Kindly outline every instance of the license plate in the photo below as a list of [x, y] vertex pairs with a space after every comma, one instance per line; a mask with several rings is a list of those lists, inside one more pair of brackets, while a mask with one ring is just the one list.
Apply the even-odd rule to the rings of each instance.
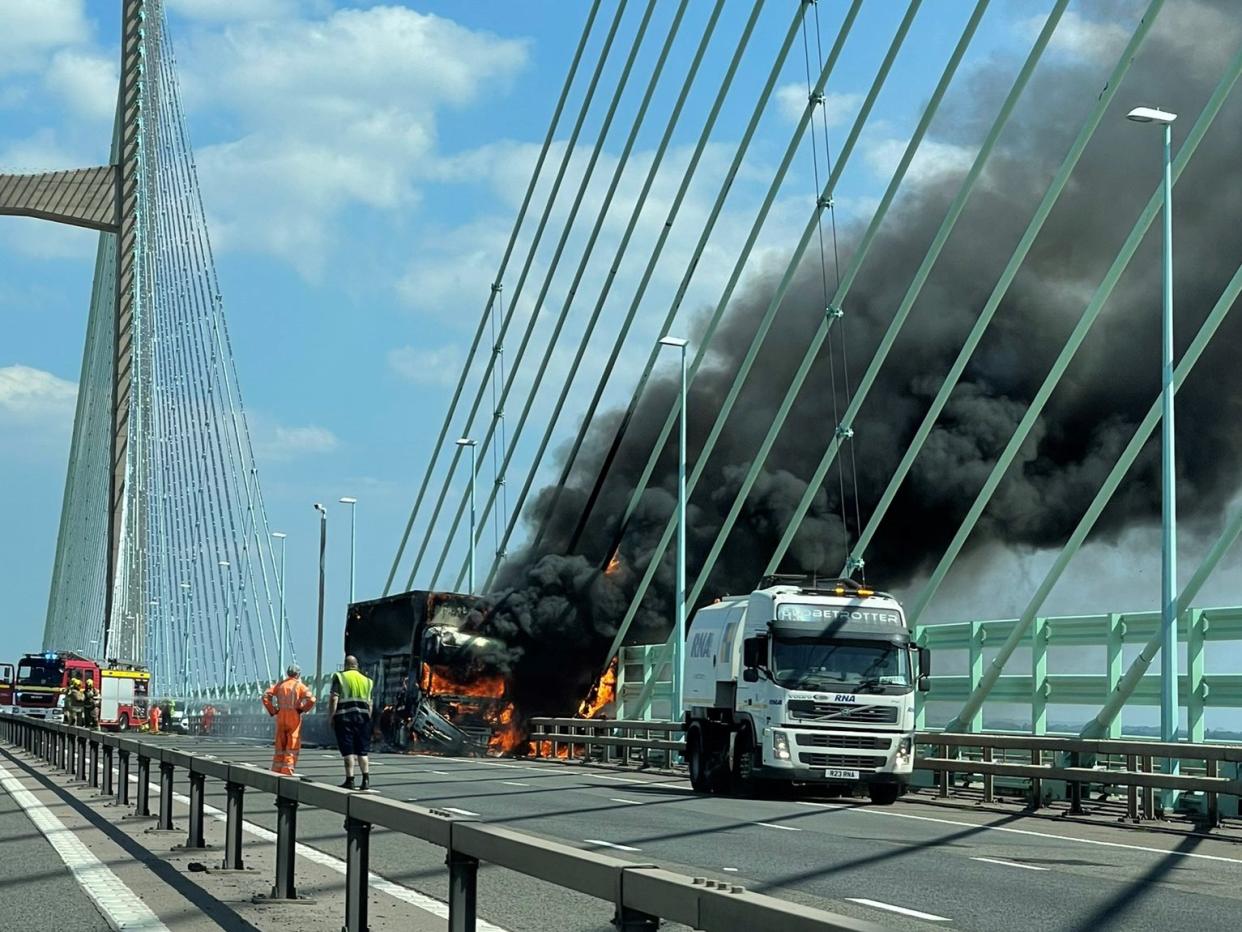
[[825, 770], [825, 778], [829, 779], [844, 780], [855, 780], [859, 779], [859, 771], [850, 769], [830, 769]]

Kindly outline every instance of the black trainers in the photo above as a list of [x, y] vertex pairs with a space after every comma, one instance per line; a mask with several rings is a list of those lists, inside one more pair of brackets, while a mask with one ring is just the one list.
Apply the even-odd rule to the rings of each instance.
[[355, 788], [354, 780], [353, 777], [347, 777], [343, 783], [339, 785], [341, 789], [342, 788], [352, 790]]
[[360, 790], [365, 791], [370, 788], [369, 779], [369, 775], [363, 775], [361, 782]]

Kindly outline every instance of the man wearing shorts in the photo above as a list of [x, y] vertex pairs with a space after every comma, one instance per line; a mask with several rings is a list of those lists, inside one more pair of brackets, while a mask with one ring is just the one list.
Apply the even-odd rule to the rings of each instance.
[[355, 789], [354, 772], [356, 765], [361, 773], [361, 790], [369, 790], [369, 753], [371, 734], [371, 712], [372, 680], [360, 672], [357, 658], [351, 655], [345, 658], [344, 670], [333, 675], [329, 702], [329, 713], [345, 768], [345, 781], [341, 784], [342, 788]]

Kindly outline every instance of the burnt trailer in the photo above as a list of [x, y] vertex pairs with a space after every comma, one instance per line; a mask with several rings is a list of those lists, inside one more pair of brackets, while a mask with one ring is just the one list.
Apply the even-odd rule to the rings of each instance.
[[361, 670], [374, 680], [375, 722], [382, 738], [392, 747], [405, 748], [412, 744], [447, 754], [483, 754], [491, 747], [503, 746], [514, 717], [504, 670], [505, 645], [472, 632], [487, 609], [483, 598], [460, 593], [417, 590], [349, 605], [345, 627], [345, 652], [358, 658]]

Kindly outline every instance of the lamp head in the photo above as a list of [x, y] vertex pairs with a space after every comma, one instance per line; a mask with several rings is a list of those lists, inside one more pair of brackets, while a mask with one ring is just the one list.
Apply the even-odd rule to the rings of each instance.
[[279, 540], [283, 540], [287, 538], [287, 534], [283, 532], [278, 531], [271, 534], [272, 537]]
[[349, 496], [339, 498], [339, 503], [351, 505], [358, 503], [356, 497], [347, 497]]
[[685, 348], [688, 344], [688, 340], [670, 336], [665, 336], [658, 341], [660, 345], [678, 348]]
[[1166, 125], [1170, 124], [1176, 120], [1177, 114], [1161, 110], [1157, 108], [1139, 107], [1131, 110], [1127, 115], [1128, 120], [1141, 123], [1157, 123]]
[[473, 447], [477, 445], [477, 441], [469, 438], [461, 438], [456, 441], [456, 445], [463, 447]]
[[314, 508], [318, 511], [326, 518], [326, 511], [324, 507], [321, 503], [314, 503]]

